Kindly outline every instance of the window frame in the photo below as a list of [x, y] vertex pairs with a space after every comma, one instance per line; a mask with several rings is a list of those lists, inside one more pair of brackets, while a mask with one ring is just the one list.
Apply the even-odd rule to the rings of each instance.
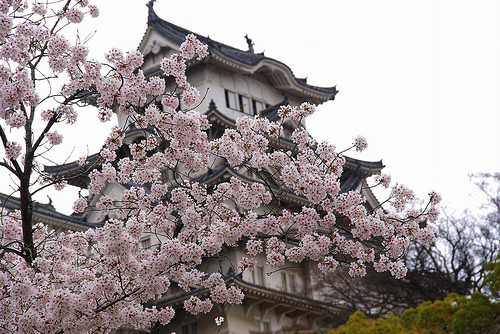
[[[262, 100], [254, 98], [251, 96], [246, 94], [242, 94], [228, 89], [224, 89], [226, 108], [233, 110], [239, 111], [245, 114], [250, 115], [258, 115], [260, 111], [261, 111], [271, 106]], [[259, 110], [258, 105], [261, 105]]]
[[143, 249], [147, 249], [151, 247], [151, 239], [152, 238], [149, 237], [145, 238], [141, 240], [140, 239], [141, 246]]

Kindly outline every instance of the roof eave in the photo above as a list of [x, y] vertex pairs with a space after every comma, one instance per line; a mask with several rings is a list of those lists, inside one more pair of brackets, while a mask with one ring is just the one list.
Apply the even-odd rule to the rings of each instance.
[[[208, 44], [212, 60], [218, 62], [228, 68], [247, 74], [253, 74], [260, 71], [272, 74], [270, 79], [275, 81], [276, 88], [295, 94], [313, 103], [320, 104], [329, 100], [333, 100], [338, 91], [335, 86], [331, 87], [321, 87], [309, 85], [305, 81], [295, 77], [291, 69], [285, 64], [272, 58], [265, 57], [263, 53], [257, 54], [250, 51], [243, 51], [216, 41], [173, 24], [158, 17], [153, 8], [151, 1], [148, 5], [149, 10], [148, 17], [148, 28], [139, 46], [139, 50], [145, 50], [147, 47], [146, 43], [148, 35], [155, 31], [164, 38], [177, 45], [181, 43], [179, 36], [192, 33], [198, 37], [202, 42]], [[266, 70], [270, 68], [270, 72]]]
[[211, 60], [216, 63], [226, 68], [239, 73], [252, 75], [260, 72], [268, 76], [275, 88], [282, 90], [290, 94], [297, 95], [308, 101], [317, 104], [321, 104], [332, 99], [333, 101], [338, 91], [335, 86], [329, 87], [318, 87], [306, 84], [295, 77], [292, 71], [287, 65], [272, 58], [265, 58], [256, 64], [251, 65], [240, 62], [226, 55], [215, 49], [211, 49]]

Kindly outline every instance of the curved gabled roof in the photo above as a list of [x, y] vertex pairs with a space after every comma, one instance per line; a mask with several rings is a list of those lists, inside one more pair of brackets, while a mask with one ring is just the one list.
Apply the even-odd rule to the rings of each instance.
[[[162, 19], [157, 15], [153, 8], [153, 0], [147, 4], [148, 8], [148, 30], [153, 29], [166, 39], [178, 45], [185, 41], [186, 34], [194, 34], [203, 43], [209, 45], [210, 54], [218, 61], [231, 67], [230, 63], [236, 64], [238, 69], [248, 73], [254, 73], [258, 71], [263, 71], [272, 72], [271, 78], [278, 85], [288, 86], [292, 90], [297, 90], [299, 87], [306, 91], [310, 97], [318, 101], [324, 102], [328, 100], [333, 100], [338, 92], [336, 86], [328, 87], [321, 87], [308, 84], [306, 79], [295, 77], [291, 69], [285, 64], [272, 58], [267, 57], [262, 53], [254, 53], [253, 50], [243, 51], [211, 39], [178, 26]], [[144, 44], [144, 37], [140, 44]]]
[[44, 166], [44, 172], [56, 177], [59, 176], [63, 176], [65, 180], [67, 180], [69, 184], [81, 188], [87, 188], [90, 181], [88, 174], [91, 170], [99, 166], [99, 153], [95, 153], [87, 157], [86, 162], [88, 167], [83, 167], [79, 165], [77, 161], [67, 163], [60, 165], [48, 166]]
[[263, 53], [256, 54], [252, 52], [244, 51], [231, 47], [213, 40], [209, 38], [193, 32], [169, 22], [159, 18], [155, 12], [150, 2], [148, 5], [149, 10], [148, 17], [148, 26], [154, 29], [164, 37], [178, 45], [184, 42], [188, 34], [194, 34], [203, 43], [208, 45], [212, 50], [216, 50], [229, 57], [244, 64], [252, 66], [257, 64], [262, 60], [266, 58]]
[[[82, 216], [82, 215], [73, 214], [69, 216], [59, 212], [55, 209], [51, 203], [45, 204], [44, 203], [34, 202], [33, 205], [34, 217], [33, 222], [42, 222], [44, 223], [62, 227], [65, 229], [84, 230], [90, 227], [98, 227], [103, 225], [101, 224], [94, 224], [86, 222]], [[20, 206], [20, 202], [19, 198], [6, 194], [0, 193], [0, 208], [9, 211], [19, 210]]]

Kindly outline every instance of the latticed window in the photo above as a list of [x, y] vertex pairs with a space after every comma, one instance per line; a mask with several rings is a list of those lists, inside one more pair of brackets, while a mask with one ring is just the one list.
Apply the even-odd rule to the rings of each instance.
[[145, 239], [141, 240], [141, 247], [144, 249], [146, 249], [150, 247], [151, 246], [151, 242], [150, 238]]

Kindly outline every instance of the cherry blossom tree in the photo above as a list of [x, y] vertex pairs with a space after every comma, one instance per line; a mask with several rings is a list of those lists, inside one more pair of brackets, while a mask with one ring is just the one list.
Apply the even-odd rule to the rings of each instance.
[[481, 205], [476, 208], [469, 207], [461, 213], [447, 214], [444, 209], [437, 224], [435, 242], [430, 244], [411, 243], [402, 259], [408, 269], [405, 279], [396, 281], [388, 273], [378, 274], [371, 268], [367, 268], [367, 275], [362, 278], [352, 278], [342, 269], [330, 275], [320, 275], [318, 290], [323, 291], [331, 298], [342, 300], [343, 306], [350, 314], [360, 311], [372, 318], [382, 317], [390, 312], [399, 316], [406, 308], [414, 308], [426, 301], [444, 300], [451, 292], [468, 297], [474, 292], [486, 292], [489, 288], [485, 283], [486, 267], [496, 259], [500, 249], [499, 225], [500, 221], [500, 173], [478, 173], [471, 176], [472, 181], [485, 196]]
[[[368, 265], [380, 272], [388, 271], [397, 278], [403, 278], [407, 270], [399, 258], [412, 239], [428, 244], [434, 237], [432, 230], [417, 225], [422, 216], [435, 221], [440, 197], [432, 191], [425, 210], [410, 209], [414, 194], [401, 184], [394, 185], [386, 209], [366, 210], [364, 198], [359, 191], [340, 193], [340, 178], [346, 158], [327, 142], [317, 143], [302, 126], [302, 120], [314, 112], [315, 107], [307, 102], [298, 107], [281, 107], [279, 123], [263, 118], [241, 118], [219, 138], [209, 141], [207, 134], [210, 125], [206, 117], [194, 110], [201, 94], [186, 79], [186, 61], [207, 56], [207, 48], [192, 35], [187, 36], [178, 53], [160, 62], [164, 77], [146, 78], [141, 70], [142, 56], [138, 51], [123, 52], [114, 48], [106, 54], [106, 64], [88, 59], [89, 49], [81, 40], [72, 45], [62, 34], [64, 27], [98, 15], [98, 9], [86, 0], [60, 0], [30, 3], [19, 0], [1, 0], [0, 5], [0, 137], [6, 154], [0, 165], [12, 180], [12, 186], [19, 197], [19, 210], [0, 212], [0, 332], [52, 333], [107, 332], [124, 324], [137, 328], [146, 328], [153, 323], [167, 324], [175, 314], [171, 307], [157, 309], [147, 303], [168, 291], [172, 279], [188, 292], [193, 286], [210, 289], [209, 298], [202, 299], [194, 295], [183, 304], [193, 314], [209, 311], [215, 303], [242, 303], [243, 293], [227, 283], [221, 272], [202, 272], [198, 266], [204, 257], [216, 256], [224, 246], [245, 245], [248, 255], [237, 264], [238, 272], [255, 268], [255, 255], [265, 253], [269, 267], [279, 269], [286, 262], [315, 261], [322, 272], [331, 272], [341, 265], [348, 265], [352, 276], [363, 276]], [[129, 116], [129, 124], [144, 130], [145, 139], [127, 146], [130, 156], [118, 157], [116, 152], [123, 147], [127, 128], [113, 128], [96, 160], [81, 158], [79, 175], [90, 176], [89, 192], [99, 201], [92, 204], [86, 196], [75, 200], [74, 211], [103, 210], [113, 213], [102, 227], [81, 232], [53, 231], [33, 219], [33, 196], [48, 186], [60, 191], [77, 174], [47, 174], [38, 160], [51, 148], [64, 142], [58, 128], [64, 123], [76, 126], [80, 106], [96, 108], [99, 121], [110, 121], [113, 111]], [[209, 188], [199, 180], [216, 159], [225, 159], [232, 167], [247, 170], [256, 176], [255, 182], [234, 178]], [[284, 191], [308, 199], [309, 205], [294, 213], [275, 205]], [[291, 137], [296, 147], [286, 152], [272, 144], [283, 135], [283, 122], [292, 120], [298, 124]], [[104, 186], [116, 182], [130, 185], [118, 200], [101, 193]], [[143, 249], [138, 241], [145, 232], [155, 237], [155, 247]], [[367, 145], [363, 137], [357, 137], [352, 148], [362, 151]], [[388, 175], [378, 175], [375, 183], [390, 188]], [[164, 171], [172, 172], [174, 184], [164, 182]], [[175, 89], [167, 92], [165, 79], [175, 82]], [[273, 172], [274, 184], [270, 184], [264, 170]]]

